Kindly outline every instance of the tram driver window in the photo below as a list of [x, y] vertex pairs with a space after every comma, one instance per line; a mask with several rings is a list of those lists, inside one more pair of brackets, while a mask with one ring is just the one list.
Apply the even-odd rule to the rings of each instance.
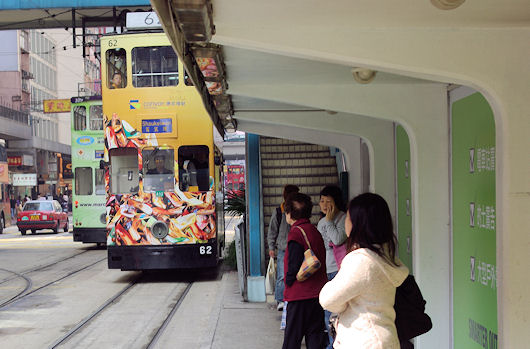
[[179, 186], [182, 191], [209, 191], [209, 148], [205, 145], [198, 145], [196, 146], [181, 146], [178, 151], [179, 177]]
[[90, 111], [89, 116], [89, 120], [90, 130], [103, 130], [103, 116], [102, 105], [91, 105], [89, 111]]
[[157, 46], [153, 47], [141, 47], [133, 48], [131, 53], [132, 61], [132, 81], [134, 87], [153, 87], [176, 86], [178, 83], [178, 58], [171, 46]]
[[92, 177], [92, 167], [76, 167], [75, 170], [75, 191], [76, 195], [92, 195], [93, 190], [92, 185], [93, 182]]
[[95, 169], [95, 194], [98, 195], [104, 195], [106, 194], [105, 183], [105, 170], [103, 169]]
[[174, 149], [146, 148], [142, 149], [143, 169], [143, 186], [144, 192], [169, 191], [174, 191], [174, 181], [175, 177], [174, 172]]
[[74, 130], [77, 131], [81, 131], [86, 129], [86, 110], [85, 106], [75, 106], [73, 111], [74, 121]]
[[126, 51], [121, 48], [117, 48], [106, 51], [107, 72], [107, 85], [109, 89], [117, 89], [124, 88], [127, 84], [126, 78], [127, 74], [126, 63]]
[[110, 190], [112, 194], [120, 194], [135, 193], [139, 191], [139, 186], [138, 152], [136, 148], [117, 148], [113, 149], [110, 149], [109, 153], [110, 165]]

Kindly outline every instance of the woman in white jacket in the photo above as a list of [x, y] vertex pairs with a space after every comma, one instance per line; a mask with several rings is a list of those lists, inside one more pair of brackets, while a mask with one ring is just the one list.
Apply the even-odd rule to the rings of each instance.
[[396, 288], [404, 281], [408, 274], [408, 269], [395, 257], [396, 240], [393, 230], [391, 215], [386, 201], [378, 194], [366, 193], [358, 196], [350, 202], [345, 223], [345, 231], [348, 236], [347, 243], [349, 252], [343, 260], [338, 274], [324, 286], [320, 293], [319, 299], [323, 308], [339, 315], [336, 338], [333, 345], [334, 349], [349, 348], [399, 349], [400, 346], [394, 321], [395, 319], [394, 304]]

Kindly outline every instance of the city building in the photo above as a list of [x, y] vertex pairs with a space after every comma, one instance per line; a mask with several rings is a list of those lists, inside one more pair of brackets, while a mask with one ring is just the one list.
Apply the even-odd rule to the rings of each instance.
[[[9, 170], [9, 181], [6, 192], [8, 195], [37, 197], [39, 195], [54, 195], [71, 189], [70, 113], [45, 113], [43, 102], [47, 100], [70, 100], [72, 96], [100, 94], [99, 62], [96, 58], [95, 51], [96, 36], [87, 36], [85, 55], [83, 55], [83, 41], [78, 37], [75, 49], [72, 43], [72, 33], [63, 29], [47, 30], [9, 30], [0, 32], [0, 39], [3, 43], [0, 50], [0, 120], [5, 125], [0, 132], [0, 141], [5, 143]], [[96, 34], [97, 30], [88, 30], [92, 34]], [[9, 214], [5, 211], [6, 221]]]

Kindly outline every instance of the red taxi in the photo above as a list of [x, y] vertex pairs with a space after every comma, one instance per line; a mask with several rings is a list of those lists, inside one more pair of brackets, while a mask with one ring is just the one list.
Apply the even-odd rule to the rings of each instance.
[[17, 225], [22, 235], [26, 234], [27, 230], [31, 230], [34, 235], [38, 229], [52, 229], [54, 233], [58, 233], [58, 229], [63, 229], [64, 233], [68, 231], [68, 218], [67, 213], [63, 212], [61, 205], [55, 200], [38, 200], [34, 201], [28, 201], [24, 206], [22, 211], [17, 214]]

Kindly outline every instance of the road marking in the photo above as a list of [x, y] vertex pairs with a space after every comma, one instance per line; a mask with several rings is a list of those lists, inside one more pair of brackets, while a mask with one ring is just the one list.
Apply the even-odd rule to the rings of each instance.
[[0, 239], [0, 243], [7, 242], [15, 242], [30, 241], [34, 241], [59, 240], [72, 240], [72, 236], [44, 236], [40, 237], [36, 236], [27, 236], [29, 237], [10, 238]]

